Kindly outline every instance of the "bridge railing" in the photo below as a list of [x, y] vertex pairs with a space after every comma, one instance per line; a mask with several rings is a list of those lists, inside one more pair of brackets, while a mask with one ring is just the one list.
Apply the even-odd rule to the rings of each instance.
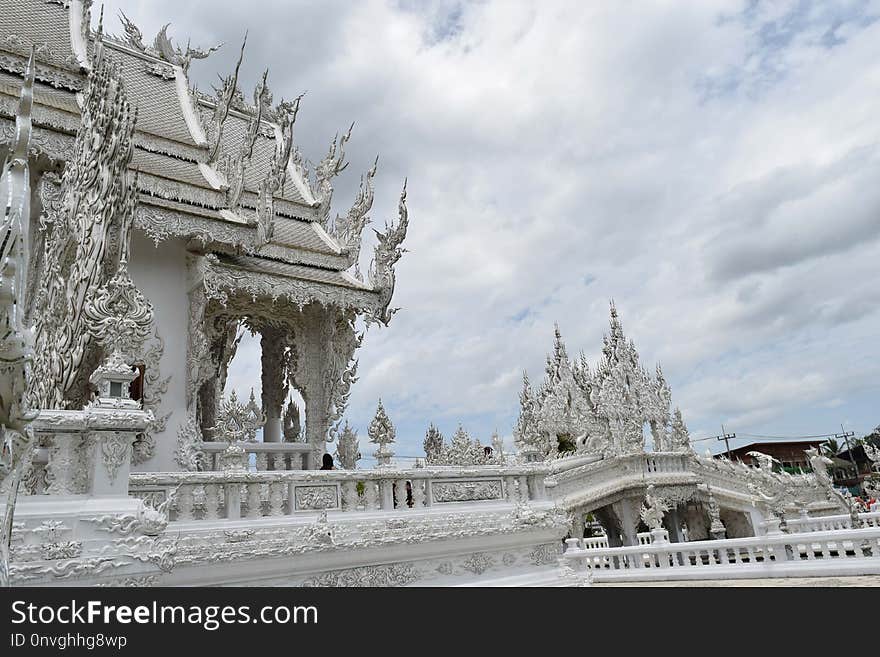
[[524, 467], [428, 468], [404, 470], [384, 469], [357, 471], [309, 471], [134, 473], [130, 477], [130, 494], [151, 501], [155, 506], [172, 495], [171, 520], [188, 521], [291, 516], [303, 512], [334, 510], [345, 512], [393, 511], [403, 513], [435, 506], [508, 502], [518, 503], [545, 499], [543, 470]]
[[562, 557], [564, 563], [577, 572], [589, 571], [595, 581], [629, 580], [704, 579], [740, 577], [806, 576], [816, 574], [863, 574], [880, 573], [880, 527], [794, 534], [767, 535], [756, 537], [675, 543], [656, 543], [626, 547], [581, 549], [570, 545]]
[[[851, 516], [847, 514], [832, 515], [817, 517], [802, 517], [786, 520], [786, 525], [789, 533], [807, 532], [830, 531], [853, 528]], [[858, 528], [875, 527], [880, 527], [880, 511], [858, 513]]]
[[564, 469], [558, 466], [550, 472], [548, 481], [553, 480], [551, 496], [563, 505], [582, 506], [597, 497], [606, 496], [610, 486], [617, 484], [623, 487], [652, 482], [661, 483], [698, 483], [691, 467], [691, 454], [679, 452], [648, 452], [607, 458], [597, 461], [588, 462]]

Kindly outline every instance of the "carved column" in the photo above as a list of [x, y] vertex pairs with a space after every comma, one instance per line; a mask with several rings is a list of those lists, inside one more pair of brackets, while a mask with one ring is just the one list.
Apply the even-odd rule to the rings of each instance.
[[281, 420], [283, 403], [288, 391], [287, 376], [284, 365], [284, 357], [286, 336], [283, 330], [273, 327], [267, 326], [261, 329], [262, 403], [262, 408], [266, 418], [263, 436], [264, 442], [281, 442]]
[[676, 543], [680, 542], [684, 542], [684, 537], [681, 530], [681, 516], [679, 512], [678, 506], [672, 506], [666, 513], [664, 519], [664, 525], [669, 534], [670, 542]]
[[308, 468], [318, 468], [325, 451], [330, 428], [341, 416], [347, 403], [350, 386], [355, 374], [352, 359], [360, 340], [353, 327], [354, 314], [346, 314], [334, 308], [325, 308], [313, 303], [304, 307], [298, 321], [296, 340], [296, 358], [291, 364], [291, 380], [302, 395], [305, 405], [306, 436], [312, 447]]
[[618, 547], [622, 546], [620, 526], [619, 520], [611, 506], [606, 506], [595, 510], [593, 514], [605, 530], [609, 547]]
[[687, 506], [685, 512], [685, 520], [687, 527], [689, 540], [693, 541], [702, 540], [707, 540], [709, 537], [709, 530], [705, 512], [702, 505], [694, 503]]
[[620, 530], [624, 545], [630, 546], [638, 544], [637, 534], [637, 530], [639, 519], [639, 511], [641, 504], [641, 498], [626, 498], [614, 503], [612, 507], [620, 523]]

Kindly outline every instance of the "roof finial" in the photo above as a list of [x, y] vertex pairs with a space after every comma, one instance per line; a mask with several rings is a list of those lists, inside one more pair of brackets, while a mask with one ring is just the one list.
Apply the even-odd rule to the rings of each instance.
[[96, 36], [98, 40], [102, 40], [103, 34], [103, 22], [104, 6], [102, 2], [99, 14], [98, 27]]
[[16, 116], [16, 131], [13, 152], [16, 159], [26, 159], [28, 154], [28, 148], [31, 131], [31, 113], [33, 102], [33, 87], [35, 76], [35, 53], [32, 47], [24, 72], [24, 79], [20, 94], [19, 107]]

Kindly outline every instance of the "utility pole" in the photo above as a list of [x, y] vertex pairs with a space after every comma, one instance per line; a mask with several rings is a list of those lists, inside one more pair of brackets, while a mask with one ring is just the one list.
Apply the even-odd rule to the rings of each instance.
[[841, 433], [834, 436], [835, 440], [842, 438], [846, 443], [849, 459], [855, 470], [856, 481], [860, 492], [861, 492], [861, 486], [859, 480], [859, 476], [858, 467], [854, 459], [851, 446], [850, 445], [849, 438], [855, 435], [852, 431], [848, 432], [845, 430], [843, 424], [841, 424]]
[[735, 433], [727, 434], [724, 429], [723, 424], [721, 425], [722, 431], [721, 435], [715, 436], [716, 440], [721, 441], [722, 439], [725, 443], [726, 449], [726, 454], [729, 460], [730, 454], [729, 440], [737, 437]]

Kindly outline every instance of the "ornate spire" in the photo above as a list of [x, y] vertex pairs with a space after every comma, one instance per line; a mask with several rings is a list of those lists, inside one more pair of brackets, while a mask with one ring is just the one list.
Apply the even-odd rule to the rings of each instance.
[[[429, 435], [434, 442], [439, 436], [439, 450], [432, 454], [428, 453], [428, 437], [426, 437], [426, 452], [429, 456], [427, 463], [433, 465], [460, 466], [473, 466], [499, 464], [503, 461], [500, 449], [495, 454], [490, 450], [489, 454], [478, 439], [472, 440], [467, 431], [460, 424], [449, 444], [444, 443], [438, 431], [434, 436]], [[432, 452], [435, 450], [436, 442], [431, 445]]]
[[348, 421], [346, 420], [338, 441], [336, 457], [343, 469], [350, 470], [356, 469], [357, 462], [361, 457], [359, 450], [359, 446], [357, 432], [350, 427]]
[[537, 426], [537, 405], [527, 372], [523, 371], [522, 387], [519, 399], [520, 403], [520, 412], [513, 433], [516, 446], [520, 450], [535, 449], [540, 438]]
[[669, 438], [669, 446], [672, 451], [693, 451], [687, 427], [683, 420], [681, 410], [677, 406], [672, 416]]
[[443, 435], [435, 425], [431, 423], [427, 431], [423, 442], [423, 446], [426, 456], [426, 463], [430, 465], [437, 462], [443, 448]]
[[300, 410], [296, 402], [291, 399], [286, 406], [283, 416], [283, 436], [285, 442], [298, 442], [301, 438], [302, 430]]
[[228, 399], [221, 404], [217, 417], [217, 424], [209, 429], [213, 433], [215, 440], [233, 443], [245, 441], [251, 441], [255, 439], [256, 430], [264, 424], [265, 420], [257, 405], [252, 391], [249, 403], [245, 406], [239, 402], [236, 393], [233, 389]]
[[371, 443], [379, 445], [379, 447], [374, 454], [377, 460], [378, 467], [386, 466], [390, 466], [390, 460], [394, 454], [388, 445], [394, 442], [396, 437], [396, 431], [390, 419], [387, 415], [381, 400], [379, 400], [376, 413], [368, 428], [368, 435]]

